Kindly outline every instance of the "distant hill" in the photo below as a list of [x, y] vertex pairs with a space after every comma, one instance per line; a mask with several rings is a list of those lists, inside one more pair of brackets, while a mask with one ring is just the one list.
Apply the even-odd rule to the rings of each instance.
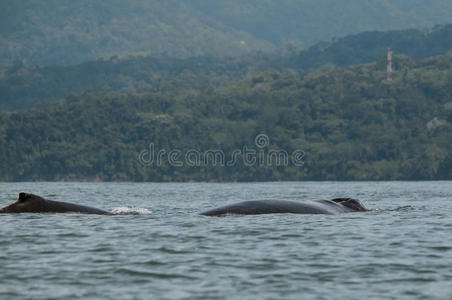
[[334, 0], [319, 1], [315, 0], [238, 0], [218, 1], [196, 0], [185, 1], [169, 0], [162, 1], [156, 0], [141, 1], [125, 0], [98, 1], [94, 0], [17, 0], [0, 2], [0, 65], [8, 65], [17, 60], [33, 65], [68, 65], [111, 56], [145, 55], [181, 58], [196, 56], [237, 56], [260, 50], [267, 51], [286, 45], [306, 48], [320, 41], [365, 31], [431, 27], [435, 24], [452, 23], [452, 0], [415, 1], [411, 0], [373, 0], [369, 1], [355, 0], [340, 1]]
[[227, 84], [232, 80], [237, 80], [269, 69], [280, 70], [310, 71], [323, 68], [375, 62], [385, 58], [387, 48], [391, 47], [396, 55], [404, 55], [417, 59], [452, 52], [452, 24], [438, 26], [427, 32], [414, 29], [382, 32], [366, 32], [342, 38], [330, 43], [322, 42], [306, 50], [280, 54], [257, 54], [244, 56], [239, 58], [203, 57], [180, 59], [172, 58], [132, 57], [121, 59], [116, 57], [106, 60], [92, 61], [70, 66], [38, 67], [29, 67], [19, 62], [9, 67], [0, 69], [0, 110], [12, 110], [25, 109], [64, 97], [72, 93], [81, 93], [85, 91], [98, 89], [131, 92], [150, 92], [181, 93], [194, 91], [199, 92]]
[[[409, 180], [452, 179], [452, 98], [452, 56], [438, 56], [416, 62], [406, 57], [395, 56], [394, 61], [397, 69], [391, 82], [385, 81], [385, 66], [384, 62], [318, 71], [306, 74], [289, 71], [267, 71], [221, 86], [181, 93], [152, 92], [144, 93], [125, 93], [110, 91], [94, 91], [68, 97], [66, 101], [50, 104], [40, 109], [12, 113], [0, 112], [0, 181], [51, 180], [215, 181], [311, 180]], [[214, 164], [204, 159], [207, 153], [216, 154], [215, 150], [223, 151], [226, 162], [233, 161], [230, 165]], [[287, 163], [283, 160], [277, 161], [271, 152], [290, 155]], [[254, 162], [243, 154], [248, 149], [254, 151], [256, 158]], [[203, 160], [197, 160], [197, 152]]]
[[[378, 31], [364, 32], [354, 35], [350, 35], [343, 38], [337, 39], [332, 42], [321, 42], [297, 54], [289, 56], [287, 61], [286, 66], [296, 66], [298, 69], [307, 71], [317, 69], [322, 67], [345, 66], [373, 62], [381, 58], [384, 53], [390, 48], [394, 53], [408, 56], [414, 59], [418, 59], [427, 57], [452, 53], [452, 24], [438, 25], [428, 31], [423, 31], [414, 29], [379, 32]], [[281, 60], [279, 64], [285, 64]]]

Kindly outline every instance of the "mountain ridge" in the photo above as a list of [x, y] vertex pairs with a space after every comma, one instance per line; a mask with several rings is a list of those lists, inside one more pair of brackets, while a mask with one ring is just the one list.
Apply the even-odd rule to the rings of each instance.
[[268, 69], [280, 70], [293, 70], [297, 72], [308, 72], [323, 68], [342, 67], [354, 64], [371, 63], [385, 58], [388, 46], [392, 48], [395, 55], [406, 55], [414, 59], [449, 53], [452, 51], [452, 24], [433, 27], [428, 33], [413, 29], [382, 32], [366, 32], [348, 36], [328, 43], [322, 42], [305, 50], [270, 54], [262, 52], [237, 58], [231, 57], [198, 57], [182, 59], [172, 58], [137, 57], [121, 58], [113, 57], [109, 59], [86, 62], [78, 65], [45, 67], [30, 67], [19, 62], [7, 68], [0, 69], [0, 109], [7, 110], [26, 109], [67, 96], [72, 93], [80, 93], [92, 89], [108, 89], [131, 92], [164, 92], [201, 89], [217, 87]]
[[352, 0], [341, 2], [334, 0], [317, 1], [311, 0], [286, 0], [282, 1], [252, 0], [208, 1], [203, 0], [183, 1], [170, 0], [164, 1], [153, 0], [147, 1], [117, 0], [105, 1], [83, 0], [78, 1], [62, 0], [19, 0], [15, 1], [3, 1], [0, 7], [0, 65], [8, 65], [18, 59], [33, 65], [70, 65], [100, 58], [108, 58], [115, 55], [122, 56], [144, 54], [156, 57], [170, 57], [183, 58], [195, 56], [238, 56], [257, 51], [270, 51], [286, 45], [307, 48], [317, 42], [364, 31], [430, 27], [434, 25], [452, 22], [452, 0], [419, 1], [415, 3], [411, 0], [374, 0], [370, 1]]

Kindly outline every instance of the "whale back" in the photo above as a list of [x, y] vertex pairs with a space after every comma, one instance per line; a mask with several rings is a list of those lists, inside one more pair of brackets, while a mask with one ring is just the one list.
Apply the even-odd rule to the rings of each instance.
[[47, 200], [39, 196], [32, 194], [21, 192], [16, 202], [8, 206], [1, 209], [0, 213], [65, 213], [69, 212], [91, 214], [99, 214], [104, 215], [110, 213], [96, 208], [85, 206], [73, 204], [71, 203]]
[[224, 206], [206, 211], [200, 214], [207, 216], [245, 215], [271, 214], [280, 213], [309, 214], [335, 214], [360, 211], [367, 211], [367, 209], [357, 200], [350, 198], [337, 198], [332, 200], [322, 200], [298, 202], [299, 201], [275, 200], [258, 200], [246, 201]]
[[2, 208], [1, 212], [6, 213], [23, 213], [40, 212], [44, 212], [46, 208], [46, 203], [45, 205], [46, 200], [36, 195], [21, 192], [16, 202], [6, 207]]

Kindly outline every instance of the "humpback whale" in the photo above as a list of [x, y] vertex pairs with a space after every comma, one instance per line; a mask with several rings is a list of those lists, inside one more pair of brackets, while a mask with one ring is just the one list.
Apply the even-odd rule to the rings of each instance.
[[296, 201], [280, 200], [262, 200], [246, 201], [233, 204], [209, 210], [202, 213], [200, 215], [211, 216], [242, 215], [274, 214], [279, 213], [308, 214], [333, 214], [368, 211], [368, 209], [358, 200], [350, 198], [337, 198], [330, 200], [317, 200], [300, 202]]
[[103, 215], [109, 215], [110, 213], [106, 211], [92, 207], [79, 205], [71, 203], [48, 200], [36, 195], [27, 193], [21, 192], [16, 202], [10, 205], [0, 209], [0, 213], [72, 213], [94, 214]]

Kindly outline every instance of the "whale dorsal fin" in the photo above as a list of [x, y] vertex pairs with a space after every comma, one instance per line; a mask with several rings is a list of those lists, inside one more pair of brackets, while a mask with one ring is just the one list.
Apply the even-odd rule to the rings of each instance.
[[23, 202], [36, 199], [40, 199], [40, 197], [29, 193], [21, 192], [19, 194], [18, 200], [19, 202]]
[[330, 200], [334, 202], [336, 203], [340, 203], [351, 200], [353, 198], [337, 198]]
[[353, 210], [358, 211], [367, 211], [368, 209], [364, 207], [364, 205], [358, 200], [351, 198], [337, 198], [330, 200], [336, 203], [339, 203]]
[[28, 194], [24, 192], [20, 192], [18, 197], [18, 201], [22, 202], [27, 200], [29, 198], [29, 194]]

